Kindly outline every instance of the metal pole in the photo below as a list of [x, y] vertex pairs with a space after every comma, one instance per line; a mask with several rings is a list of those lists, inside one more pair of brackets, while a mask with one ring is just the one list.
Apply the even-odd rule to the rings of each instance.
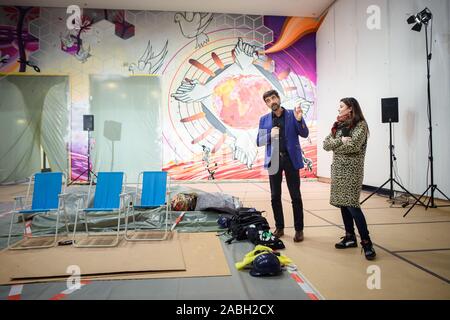
[[88, 159], [87, 166], [88, 164], [87, 171], [87, 181], [90, 182], [90, 130], [88, 130], [88, 149], [87, 151], [88, 155]]
[[390, 118], [389, 120], [389, 124], [390, 142], [389, 148], [390, 150], [390, 191], [389, 198], [392, 200], [394, 196], [393, 185], [393, 153], [392, 134], [392, 122]]
[[430, 168], [431, 178], [431, 197], [430, 199], [432, 208], [436, 208], [434, 200], [434, 193], [435, 189], [434, 180], [433, 149], [432, 136], [432, 123], [431, 106], [431, 102], [430, 73], [430, 63], [431, 57], [429, 53], [428, 42], [428, 22], [425, 26], [426, 49], [427, 69], [427, 107], [428, 111], [429, 129], [429, 142], [430, 146], [429, 155]]

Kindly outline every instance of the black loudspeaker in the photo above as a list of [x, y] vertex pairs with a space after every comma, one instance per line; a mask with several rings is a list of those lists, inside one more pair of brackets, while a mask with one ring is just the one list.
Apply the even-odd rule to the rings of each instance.
[[397, 123], [398, 121], [398, 97], [393, 97], [395, 98], [382, 98], [381, 100], [382, 112], [382, 123], [386, 123], [393, 122]]
[[94, 115], [83, 115], [83, 130], [86, 131], [94, 131]]

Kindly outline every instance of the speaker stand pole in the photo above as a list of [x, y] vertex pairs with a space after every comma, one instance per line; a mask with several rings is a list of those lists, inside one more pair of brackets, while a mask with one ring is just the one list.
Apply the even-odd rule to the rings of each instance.
[[91, 174], [90, 165], [90, 142], [91, 138], [90, 136], [91, 132], [89, 129], [88, 134], [88, 159], [87, 166], [88, 164], [87, 169], [87, 181], [90, 182], [90, 172]]
[[88, 130], [88, 144], [87, 165], [87, 169], [85, 170], [73, 180], [68, 184], [68, 186], [72, 185], [77, 180], [86, 173], [87, 173], [87, 181], [90, 183], [91, 174], [97, 177], [94, 172], [91, 171], [90, 166], [90, 136], [91, 130]]
[[392, 119], [389, 119], [389, 139], [390, 161], [390, 175], [389, 179], [385, 182], [373, 192], [362, 201], [359, 203], [362, 204], [375, 194], [381, 189], [390, 181], [389, 199], [392, 200], [394, 199], [394, 183], [398, 185], [406, 193], [413, 198], [422, 205], [425, 206], [425, 204], [412, 194], [393, 177], [393, 168], [394, 156], [393, 151], [394, 147], [392, 139]]

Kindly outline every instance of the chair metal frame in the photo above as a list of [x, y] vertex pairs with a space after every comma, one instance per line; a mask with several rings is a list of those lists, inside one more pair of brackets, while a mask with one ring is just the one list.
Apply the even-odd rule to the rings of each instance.
[[[11, 244], [11, 234], [15, 215], [21, 215], [25, 234], [27, 226], [25, 216], [30, 215], [35, 213], [22, 213], [20, 212], [32, 208], [32, 198], [30, 201], [30, 194], [31, 186], [37, 174], [43, 174], [38, 172], [29, 177], [29, 181], [26, 196], [18, 196], [14, 198], [15, 202], [12, 212], [7, 244], [7, 248], [10, 250], [15, 250], [38, 249], [54, 247], [56, 245], [58, 237], [58, 231], [59, 219], [61, 210], [64, 212], [65, 220], [66, 233], [69, 234], [68, 219], [65, 209], [65, 198], [68, 194], [66, 193], [67, 183], [67, 175], [62, 171], [62, 190], [58, 197], [58, 207], [55, 209], [51, 209], [42, 213], [36, 210], [36, 214], [45, 215], [57, 211], [54, 237], [54, 241], [50, 245], [36, 246], [24, 246], [16, 247]], [[26, 236], [27, 239], [44, 238], [50, 237], [47, 235], [42, 235], [38, 236]], [[25, 198], [25, 204], [21, 201]], [[49, 172], [51, 173], [58, 173], [60, 172]], [[33, 188], [33, 194], [35, 191]]]
[[[112, 213], [117, 212], [117, 232], [97, 232], [96, 235], [116, 235], [116, 240], [112, 244], [104, 245], [89, 245], [77, 244], [76, 240], [76, 236], [78, 217], [79, 213], [83, 213], [84, 217], [85, 232], [87, 233], [86, 239], [92, 238], [91, 234], [88, 227], [88, 213], [84, 210], [88, 209], [89, 201], [91, 198], [91, 193], [93, 181], [95, 179], [91, 179], [89, 186], [88, 193], [83, 195], [79, 194], [79, 198], [77, 202], [77, 207], [76, 211], [74, 227], [72, 237], [72, 246], [79, 248], [94, 248], [115, 247], [119, 244], [120, 240], [120, 225], [121, 213], [125, 206], [125, 198], [131, 194], [129, 193], [124, 193], [124, 188], [127, 180], [125, 172], [123, 172], [123, 176], [122, 183], [121, 192], [119, 195], [120, 199], [119, 208], [111, 211]], [[113, 173], [111, 172], [103, 172], [106, 173]], [[95, 192], [94, 197], [95, 199]], [[81, 215], [80, 218], [81, 221]]]
[[[168, 217], [169, 213], [170, 199], [171, 179], [168, 173], [167, 174], [166, 182], [165, 199], [165, 204], [159, 206], [160, 208], [165, 206], [166, 210], [165, 211], [165, 222], [164, 235], [160, 238], [155, 238], [135, 239], [128, 237], [128, 222], [130, 211], [132, 211], [133, 223], [135, 224], [136, 220], [135, 219], [134, 209], [137, 202], [138, 197], [139, 193], [139, 187], [141, 184], [143, 185], [143, 179], [144, 171], [139, 174], [135, 193], [131, 196], [133, 196], [133, 205], [128, 205], [127, 207], [125, 219], [125, 231], [124, 236], [125, 240], [138, 242], [143, 241], [162, 241], [167, 239], [170, 232], [168, 225]], [[162, 171], [145, 171], [148, 172], [164, 172]], [[135, 226], [134, 233], [138, 230]], [[142, 194], [143, 188], [141, 188], [141, 198]], [[142, 183], [141, 182], [141, 175], [142, 177]]]

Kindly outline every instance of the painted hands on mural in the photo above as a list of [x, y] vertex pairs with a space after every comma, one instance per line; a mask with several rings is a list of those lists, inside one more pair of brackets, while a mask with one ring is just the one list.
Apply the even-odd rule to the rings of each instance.
[[258, 57], [256, 47], [248, 43], [244, 42], [242, 38], [238, 38], [238, 42], [235, 47], [234, 50], [236, 62], [242, 70], [244, 70], [254, 62]]
[[256, 135], [248, 130], [232, 130], [231, 132], [235, 138], [234, 142], [229, 143], [233, 153], [233, 159], [237, 160], [246, 165], [248, 169], [251, 169], [252, 165], [255, 160], [257, 156], [257, 149], [254, 141]]
[[224, 76], [236, 75], [238, 72], [235, 68], [241, 69], [240, 71], [244, 70], [252, 65], [253, 61], [257, 58], [256, 47], [243, 41], [240, 37], [234, 49], [236, 59], [236, 63], [230, 66], [222, 73], [223, 77], [219, 76], [214, 78], [204, 85], [199, 83], [197, 79], [191, 80], [184, 79], [174, 94], [170, 95], [175, 99], [182, 102], [189, 102], [200, 101], [211, 95], [215, 87]]
[[207, 97], [212, 93], [205, 89], [204, 85], [199, 83], [199, 81], [195, 79], [193, 80], [186, 80], [186, 79], [181, 82], [181, 84], [178, 88], [175, 93], [170, 96], [181, 102], [189, 103], [190, 102], [201, 101]]
[[209, 110], [207, 118], [211, 125], [221, 132], [228, 134], [228, 144], [232, 151], [233, 159], [238, 160], [250, 169], [257, 156], [256, 135], [256, 130], [247, 130], [237, 129], [225, 123], [211, 106], [211, 103], [207, 100], [212, 94], [217, 85], [226, 78], [245, 74], [251, 70], [253, 63], [258, 57], [256, 47], [248, 43], [244, 42], [242, 38], [239, 38], [233, 50], [235, 62], [227, 67], [220, 75], [212, 78], [206, 84], [202, 84], [197, 80], [184, 79], [175, 92], [171, 96], [175, 99], [183, 103], [202, 102], [203, 107]]

